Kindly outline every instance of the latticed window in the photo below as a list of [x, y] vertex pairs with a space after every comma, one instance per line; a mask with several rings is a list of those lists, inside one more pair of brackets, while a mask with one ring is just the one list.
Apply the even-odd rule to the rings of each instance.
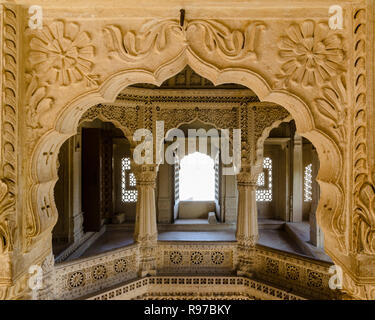
[[265, 176], [264, 172], [261, 172], [258, 177], [257, 185], [263, 187], [265, 184]]
[[220, 181], [220, 168], [219, 155], [215, 160], [215, 194], [215, 198], [218, 202], [219, 201]]
[[175, 171], [174, 173], [175, 175], [175, 201], [178, 201], [179, 199], [179, 171], [180, 171], [178, 158], [176, 156], [174, 157], [175, 163], [174, 167]]
[[312, 164], [310, 164], [306, 166], [304, 172], [304, 202], [311, 202], [312, 200]]
[[131, 187], [135, 187], [136, 185], [136, 179], [134, 173], [130, 173], [129, 176], [129, 184]]
[[257, 183], [258, 187], [258, 189], [256, 192], [256, 201], [263, 202], [268, 202], [272, 201], [272, 162], [271, 158], [267, 157], [265, 157], [263, 161], [263, 172], [259, 174]]
[[126, 157], [121, 159], [121, 196], [122, 202], [126, 202], [127, 203], [132, 202], [136, 202], [137, 200], [137, 194], [138, 196], [137, 190], [128, 188], [131, 187], [136, 187], [136, 179], [134, 173], [130, 172], [131, 167], [130, 162], [130, 158]]

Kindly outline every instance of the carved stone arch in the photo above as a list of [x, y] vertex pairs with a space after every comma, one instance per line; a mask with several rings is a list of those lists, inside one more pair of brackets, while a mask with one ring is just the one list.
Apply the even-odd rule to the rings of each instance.
[[113, 124], [116, 128], [120, 129], [124, 135], [124, 136], [129, 142], [131, 147], [133, 147], [137, 144], [133, 141], [133, 136], [131, 130], [122, 124], [121, 124], [119, 120], [115, 118], [111, 118], [107, 117], [101, 113], [100, 112], [95, 115], [96, 116], [85, 117], [85, 115], [81, 118], [78, 125], [79, 125], [87, 121], [93, 121], [96, 119], [98, 119], [104, 122], [108, 122]]
[[276, 128], [281, 125], [280, 124], [289, 122], [293, 120], [293, 117], [290, 115], [286, 117], [286, 118], [274, 121], [272, 124], [264, 129], [260, 137], [257, 139], [256, 144], [256, 155], [255, 166], [262, 166], [264, 151], [264, 143], [267, 138], [272, 130], [272, 129]]
[[[322, 189], [321, 203], [318, 210], [318, 216], [322, 216], [326, 213], [342, 213], [338, 211], [340, 200], [338, 196], [332, 202], [332, 194], [338, 195], [342, 193], [336, 182], [341, 173], [342, 169], [337, 163], [337, 159], [341, 159], [337, 146], [327, 135], [316, 129], [312, 109], [303, 99], [283, 89], [272, 89], [272, 87], [263, 76], [249, 69], [235, 67], [220, 69], [198, 57], [189, 50], [185, 50], [168, 62], [161, 65], [153, 72], [140, 69], [122, 71], [109, 76], [97, 89], [90, 89], [82, 88], [82, 92], [63, 107], [56, 117], [52, 128], [42, 136], [32, 154], [32, 165], [30, 169], [31, 183], [29, 203], [34, 203], [32, 210], [32, 218], [28, 227], [28, 238], [35, 241], [37, 237], [50, 232], [55, 224], [57, 212], [54, 204], [53, 189], [57, 176], [56, 163], [58, 149], [67, 138], [74, 134], [79, 120], [85, 111], [94, 105], [101, 103], [110, 103], [114, 101], [121, 90], [132, 84], [141, 83], [147, 83], [158, 85], [179, 72], [188, 64], [196, 73], [206, 78], [216, 85], [227, 83], [235, 83], [243, 85], [254, 91], [261, 101], [275, 103], [284, 107], [296, 121], [297, 130], [301, 135], [306, 137], [316, 145], [321, 161], [322, 159], [319, 179], [324, 182]], [[327, 235], [332, 231], [331, 222], [332, 216], [328, 216], [321, 226]], [[43, 211], [45, 199], [50, 202], [50, 206], [53, 210], [53, 214], [47, 216]], [[51, 150], [50, 161], [42, 162], [43, 154], [47, 153]]]

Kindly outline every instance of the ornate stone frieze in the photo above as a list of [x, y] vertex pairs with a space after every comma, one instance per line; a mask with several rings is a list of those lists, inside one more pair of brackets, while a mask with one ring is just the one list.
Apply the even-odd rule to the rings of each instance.
[[[260, 290], [271, 295], [263, 298], [269, 299], [273, 296], [277, 298], [285, 298], [284, 294], [280, 295], [276, 293], [275, 287], [284, 287], [286, 282], [292, 288], [294, 297], [329, 299], [338, 297], [339, 293], [328, 288], [328, 281], [331, 276], [328, 270], [330, 264], [311, 260], [306, 258], [302, 259], [294, 255], [268, 249], [264, 247], [258, 247], [253, 250], [253, 258], [251, 266], [253, 272], [252, 278], [234, 277], [227, 278], [237, 260], [231, 260], [236, 257], [236, 246], [228, 244], [208, 244], [202, 245], [185, 243], [181, 244], [159, 242], [158, 272], [168, 274], [168, 276], [148, 277], [109, 290], [96, 295], [93, 287], [87, 284], [98, 282], [102, 288], [110, 288], [115, 282], [116, 273], [111, 271], [112, 266], [107, 257], [113, 261], [113, 270], [131, 273], [129, 263], [124, 252], [131, 253], [134, 247], [125, 248], [112, 253], [60, 266], [56, 268], [60, 298], [69, 299], [78, 295], [78, 288], [82, 288], [80, 297], [87, 296], [91, 299], [133, 299], [148, 292], [173, 292], [177, 295], [184, 294], [185, 290], [190, 290], [191, 296], [195, 295], [195, 290], [188, 285], [203, 286], [200, 291], [215, 285], [225, 285], [244, 284], [249, 288]], [[202, 276], [208, 273], [214, 273], [221, 276], [212, 277]], [[65, 277], [60, 277], [61, 273], [69, 273], [69, 280]], [[197, 276], [186, 276], [186, 274], [193, 274]], [[267, 286], [262, 281], [267, 281]], [[183, 273], [184, 276], [176, 276]], [[152, 285], [150, 289], [146, 287]]]
[[196, 108], [182, 109], [161, 109], [158, 116], [160, 120], [165, 120], [165, 128], [168, 132], [169, 129], [176, 128], [180, 125], [192, 122], [195, 120], [199, 120], [205, 123], [214, 125], [217, 129], [223, 129], [236, 128], [237, 124], [236, 120], [237, 110], [235, 109], [218, 109], [214, 112], [210, 109], [195, 107]]
[[131, 138], [134, 132], [138, 129], [139, 113], [139, 107], [135, 106], [126, 106], [126, 107], [113, 104], [100, 104], [92, 107], [84, 113], [80, 121], [80, 124], [86, 121], [92, 121], [98, 118], [104, 121], [112, 121], [125, 132], [125, 136], [131, 141], [133, 140]]
[[[290, 115], [288, 111], [282, 107], [278, 106], [266, 106], [262, 107], [258, 106], [251, 106], [254, 113], [254, 123], [253, 130], [254, 140], [255, 145], [263, 133], [265, 129], [271, 127], [273, 123], [287, 119]], [[251, 145], [254, 146], [254, 143]]]
[[271, 283], [282, 287], [286, 285], [294, 291], [311, 297], [321, 299], [324, 297], [328, 299], [337, 299], [341, 297], [342, 293], [338, 290], [332, 290], [329, 286], [329, 279], [333, 276], [329, 271], [330, 263], [315, 261], [298, 257], [296, 255], [285, 253], [281, 253], [275, 250], [271, 250], [264, 247], [257, 247], [256, 249], [254, 265], [253, 269], [255, 278], [269, 281]]
[[151, 53], [159, 53], [169, 49], [173, 43], [175, 46], [177, 42], [181, 52], [187, 48], [197, 54], [201, 48], [197, 48], [197, 43], [191, 39], [199, 37], [203, 40], [201, 44], [208, 53], [216, 53], [221, 57], [227, 60], [239, 60], [244, 58], [257, 59], [257, 42], [260, 31], [264, 28], [264, 24], [260, 22], [254, 22], [250, 23], [242, 30], [232, 30], [221, 22], [213, 20], [193, 19], [195, 20], [186, 20], [182, 26], [177, 19], [166, 19], [164, 20], [152, 20], [146, 23], [137, 31], [122, 31], [118, 26], [110, 25], [104, 28], [108, 47], [111, 54], [118, 56], [122, 60], [131, 62], [135, 60], [146, 59]]
[[[162, 90], [158, 90], [159, 94], [157, 95], [147, 95], [148, 91], [145, 95], [139, 94], [129, 94], [124, 92], [119, 94], [116, 100], [124, 101], [151, 102], [160, 102], [165, 103], [169, 102], [176, 103], [216, 103], [218, 104], [235, 103], [259, 102], [259, 99], [255, 96], [231, 96], [229, 91], [227, 96], [222, 91], [220, 95], [215, 93], [215, 91], [203, 95], [202, 92], [193, 95], [189, 94], [183, 95], [182, 93], [179, 95], [172, 94], [168, 95], [163, 95]], [[214, 93], [214, 95], [211, 94]]]
[[[231, 299], [252, 300], [305, 300], [301, 296], [281, 290], [255, 280], [241, 277], [235, 277], [223, 276], [219, 277], [201, 276], [192, 277], [174, 276], [151, 277], [135, 281], [100, 294], [89, 297], [88, 300], [111, 300], [134, 299], [140, 300], [147, 299], [159, 299], [163, 300], [170, 299], [176, 300], [181, 299], [185, 300], [198, 299], [202, 299], [207, 300], [214, 299], [233, 300]], [[199, 292], [194, 294], [194, 292], [198, 286]]]
[[113, 251], [109, 254], [102, 254], [98, 256], [60, 264], [55, 267], [55, 272], [54, 276], [55, 282], [53, 287], [55, 299], [71, 299], [81, 297], [97, 291], [104, 287], [108, 287], [137, 277], [138, 265], [138, 247], [135, 245], [129, 247]]
[[229, 244], [222, 245], [216, 244], [218, 245], [209, 244], [205, 245], [189, 244], [164, 243], [159, 245], [158, 264], [158, 274], [184, 274], [192, 272], [197, 273], [207, 273], [212, 272], [224, 274], [232, 272], [234, 269], [234, 246]]
[[[96, 256], [60, 264], [55, 267], [53, 276], [55, 280], [54, 293], [55, 299], [70, 299], [92, 295], [98, 290], [113, 287], [121, 282], [136, 279], [139, 270], [143, 270], [142, 263], [155, 263], [152, 259], [142, 261], [141, 246], [137, 244]], [[248, 281], [264, 280], [277, 287], [283, 287], [285, 283], [292, 284], [294, 294], [308, 298], [318, 297], [323, 298], [333, 298], [338, 293], [328, 289], [328, 281], [331, 275], [328, 271], [330, 264], [316, 261], [281, 252], [263, 247], [255, 247], [252, 251], [251, 260], [246, 260], [250, 269], [243, 273], [253, 278]], [[153, 265], [159, 274], [178, 275], [200, 275], [213, 274], [222, 276], [232, 274], [238, 263], [238, 247], [233, 243], [209, 243], [205, 244], [166, 242], [159, 242], [153, 254], [148, 253], [149, 257], [157, 256], [157, 266]], [[165, 284], [174, 284], [163, 282], [159, 283], [159, 290], [166, 290]], [[129, 299], [131, 296], [122, 296], [121, 299]], [[211, 284], [208, 282], [198, 282], [202, 284]], [[237, 277], [233, 279], [241, 279]]]
[[[186, 124], [198, 120], [211, 125], [219, 129], [234, 129], [241, 128], [242, 140], [242, 154], [247, 163], [250, 163], [251, 155], [255, 153], [255, 144], [266, 127], [278, 120], [282, 120], [288, 116], [288, 112], [283, 108], [276, 105], [269, 104], [256, 102], [256, 97], [249, 96], [237, 97], [235, 96], [223, 97], [221, 95], [213, 96], [208, 95], [204, 96], [178, 96], [171, 94], [158, 96], [154, 96], [127, 94], [123, 94], [112, 104], [100, 104], [93, 107], [86, 111], [82, 117], [80, 123], [93, 120], [99, 118], [105, 121], [111, 121], [120, 127], [126, 133], [126, 137], [131, 141], [132, 134], [141, 126], [146, 125], [151, 131], [155, 132], [155, 121], [164, 121], [164, 128], [166, 132], [173, 128], [177, 128], [182, 124]], [[176, 102], [183, 103], [177, 108], [173, 108], [169, 103]], [[230, 131], [230, 138], [234, 132]], [[214, 108], [215, 105], [219, 107], [221, 108]], [[228, 108], [227, 104], [232, 107]]]

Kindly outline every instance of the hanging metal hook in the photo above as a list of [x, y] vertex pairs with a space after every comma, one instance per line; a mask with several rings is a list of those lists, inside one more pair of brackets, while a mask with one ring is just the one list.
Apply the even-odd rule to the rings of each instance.
[[182, 28], [184, 24], [185, 14], [185, 9], [180, 9], [180, 25]]

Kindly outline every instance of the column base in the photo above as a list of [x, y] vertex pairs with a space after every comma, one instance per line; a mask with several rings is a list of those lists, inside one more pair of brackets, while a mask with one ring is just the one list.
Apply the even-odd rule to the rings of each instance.
[[157, 271], [155, 270], [140, 270], [138, 274], [141, 278], [149, 276], [155, 276], [157, 275]]
[[254, 274], [251, 270], [250, 272], [246, 271], [238, 270], [237, 272], [237, 276], [251, 278], [252, 278]]

